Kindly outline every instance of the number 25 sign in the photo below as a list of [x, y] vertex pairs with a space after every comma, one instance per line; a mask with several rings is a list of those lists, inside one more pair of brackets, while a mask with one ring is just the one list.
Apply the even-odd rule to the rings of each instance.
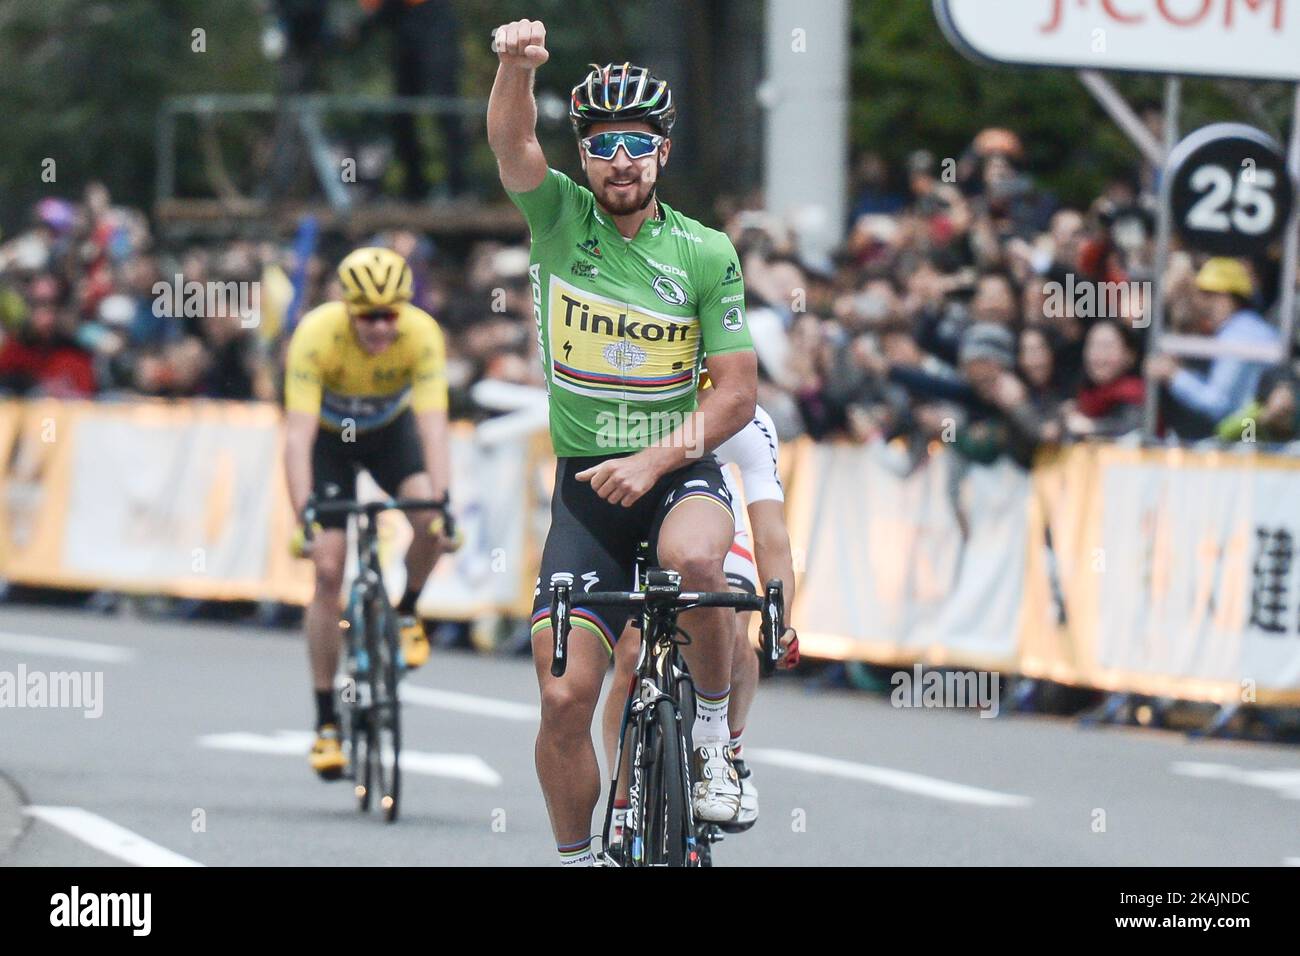
[[1264, 252], [1286, 229], [1294, 199], [1294, 186], [1289, 177], [1281, 148], [1268, 134], [1244, 124], [1220, 123], [1201, 128], [1187, 137], [1171, 153], [1164, 173], [1174, 225], [1188, 247], [1217, 255], [1250, 256]]

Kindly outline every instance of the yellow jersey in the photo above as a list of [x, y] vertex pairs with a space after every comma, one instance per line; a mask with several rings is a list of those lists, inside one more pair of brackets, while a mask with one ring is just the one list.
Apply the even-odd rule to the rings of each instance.
[[319, 415], [322, 426], [339, 432], [350, 421], [357, 432], [374, 430], [392, 422], [409, 406], [415, 413], [448, 409], [445, 339], [438, 323], [426, 312], [408, 304], [399, 305], [396, 340], [380, 354], [367, 354], [356, 337], [344, 303], [331, 301], [306, 313], [294, 332], [288, 350], [285, 391], [286, 409]]

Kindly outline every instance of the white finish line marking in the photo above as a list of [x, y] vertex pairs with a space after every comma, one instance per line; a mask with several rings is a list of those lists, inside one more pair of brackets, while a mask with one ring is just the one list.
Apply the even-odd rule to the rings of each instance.
[[744, 759], [814, 773], [862, 781], [901, 791], [953, 802], [992, 807], [1024, 807], [1033, 803], [1029, 797], [999, 792], [951, 782], [914, 773], [787, 750], [754, 748], [746, 746], [743, 753]]
[[134, 655], [133, 651], [126, 647], [60, 638], [5, 632], [0, 632], [0, 651], [8, 651], [45, 656], [66, 657], [94, 662], [115, 663], [130, 660]]
[[[412, 774], [453, 778], [491, 787], [501, 786], [502, 777], [476, 754], [428, 753], [403, 749], [400, 756], [401, 769]], [[206, 748], [305, 758], [316, 738], [311, 732], [280, 730], [274, 736], [243, 732], [237, 732], [206, 735], [198, 739], [198, 744]]]
[[1281, 797], [1300, 800], [1300, 769], [1251, 770], [1224, 764], [1193, 761], [1182, 761], [1171, 764], [1172, 773], [1202, 779], [1219, 779], [1275, 791]]
[[540, 719], [540, 707], [505, 700], [464, 693], [403, 684], [400, 693], [402, 702], [481, 716], [487, 716], [522, 722], [537, 723]]
[[77, 807], [30, 806], [24, 809], [28, 815], [52, 825], [100, 851], [137, 866], [168, 867], [196, 867], [204, 865], [180, 855], [102, 817]]

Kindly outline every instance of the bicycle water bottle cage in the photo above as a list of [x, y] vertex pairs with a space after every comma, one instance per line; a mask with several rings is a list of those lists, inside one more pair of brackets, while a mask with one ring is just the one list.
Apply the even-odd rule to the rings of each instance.
[[650, 569], [646, 576], [645, 593], [649, 596], [659, 596], [676, 597], [681, 591], [681, 577], [676, 571], [662, 569]]

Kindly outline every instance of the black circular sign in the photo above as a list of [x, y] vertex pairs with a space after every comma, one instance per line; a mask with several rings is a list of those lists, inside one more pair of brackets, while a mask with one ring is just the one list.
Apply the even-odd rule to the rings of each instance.
[[1275, 140], [1260, 130], [1240, 123], [1218, 123], [1203, 128], [1186, 137], [1173, 151], [1166, 166], [1166, 201], [1170, 202], [1174, 228], [1190, 248], [1217, 255], [1248, 257], [1262, 253], [1283, 234], [1291, 214], [1295, 190], [1287, 170], [1285, 156]]

